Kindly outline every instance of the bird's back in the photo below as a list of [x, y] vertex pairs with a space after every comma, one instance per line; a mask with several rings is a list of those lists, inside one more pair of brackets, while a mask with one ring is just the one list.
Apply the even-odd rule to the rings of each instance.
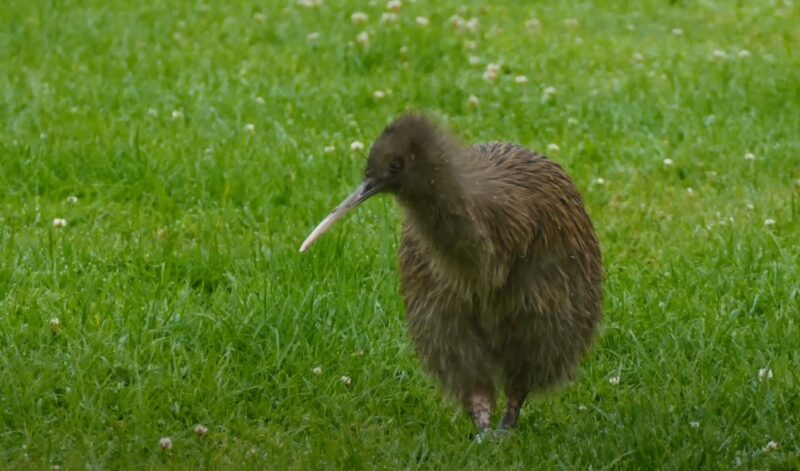
[[482, 157], [496, 161], [501, 161], [511, 156], [520, 155], [528, 156], [531, 158], [541, 157], [540, 155], [519, 145], [511, 143], [493, 141], [491, 142], [475, 144], [471, 148], [479, 153]]
[[516, 144], [501, 142], [489, 142], [474, 145], [465, 149], [459, 169], [462, 198], [457, 201], [430, 201], [428, 206], [435, 209], [424, 212], [422, 217], [414, 211], [407, 211], [403, 239], [426, 253], [426, 260], [441, 269], [461, 270], [448, 279], [461, 279], [471, 266], [483, 266], [483, 272], [493, 278], [489, 283], [496, 288], [502, 287], [515, 265], [553, 260], [580, 260], [580, 267], [591, 282], [599, 282], [601, 268], [599, 247], [591, 220], [585, 210], [583, 199], [579, 191], [560, 165], [542, 155]]
[[559, 164], [542, 155], [516, 144], [500, 142], [490, 142], [474, 145], [469, 149], [472, 159], [485, 162], [471, 178], [485, 181], [480, 185], [481, 191], [473, 193], [473, 203], [471, 207], [476, 221], [492, 233], [489, 239], [503, 245], [505, 251], [518, 257], [525, 257], [538, 253], [580, 250], [588, 255], [599, 255], [593, 225], [585, 210], [583, 199], [576, 186]]

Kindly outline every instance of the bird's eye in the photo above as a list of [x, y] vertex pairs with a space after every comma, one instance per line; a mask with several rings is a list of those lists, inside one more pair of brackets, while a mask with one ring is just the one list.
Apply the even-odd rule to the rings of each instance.
[[389, 171], [393, 174], [397, 173], [398, 171], [402, 169], [403, 165], [403, 160], [399, 158], [395, 158], [397, 159], [392, 160], [389, 165]]

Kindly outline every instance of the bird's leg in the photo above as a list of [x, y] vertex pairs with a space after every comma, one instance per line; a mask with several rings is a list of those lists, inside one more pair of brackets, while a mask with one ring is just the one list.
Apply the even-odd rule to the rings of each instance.
[[507, 392], [507, 403], [506, 410], [499, 425], [499, 430], [509, 430], [515, 427], [523, 404], [528, 394], [528, 390], [524, 389], [509, 389]]
[[493, 401], [491, 395], [486, 393], [474, 393], [469, 397], [467, 405], [472, 419], [479, 432], [479, 436], [491, 431], [491, 418]]

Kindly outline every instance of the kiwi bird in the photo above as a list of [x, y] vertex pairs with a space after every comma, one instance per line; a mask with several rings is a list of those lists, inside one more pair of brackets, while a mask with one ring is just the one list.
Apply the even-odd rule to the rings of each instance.
[[577, 187], [556, 162], [518, 145], [496, 142], [467, 146], [423, 114], [404, 114], [388, 125], [371, 147], [362, 184], [314, 229], [299, 249], [303, 251], [358, 204], [379, 193], [392, 194], [405, 212], [399, 251], [399, 270], [408, 330], [423, 367], [440, 382], [443, 390], [466, 409], [482, 437], [491, 430], [491, 418], [498, 388], [506, 395], [506, 408], [497, 428], [505, 430], [515, 427], [523, 404], [529, 395], [544, 392], [575, 378], [577, 366], [589, 350], [602, 319], [602, 259], [596, 234]]

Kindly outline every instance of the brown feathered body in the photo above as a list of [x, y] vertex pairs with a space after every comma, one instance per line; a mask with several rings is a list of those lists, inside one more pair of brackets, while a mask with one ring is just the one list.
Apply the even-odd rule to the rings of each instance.
[[578, 190], [559, 165], [518, 145], [495, 143], [464, 147], [452, 135], [424, 117], [412, 114], [400, 117], [387, 127], [372, 146], [362, 184], [316, 227], [301, 246], [301, 252], [357, 205], [374, 195], [385, 192], [394, 195], [406, 211], [398, 260], [408, 328], [421, 361], [441, 382], [445, 390], [465, 405], [482, 435], [490, 430], [491, 413], [497, 385], [503, 389], [509, 401], [500, 425], [504, 430], [514, 426], [526, 395], [551, 388], [574, 376], [577, 366], [589, 347], [602, 316], [601, 295], [602, 264], [598, 241]]
[[[408, 328], [420, 360], [450, 394], [468, 406], [477, 392], [493, 401], [497, 384], [510, 396], [524, 396], [554, 387], [572, 376], [591, 343], [602, 316], [601, 255], [595, 233], [578, 190], [559, 165], [538, 154], [513, 144], [493, 143], [463, 147], [443, 131], [422, 120], [411, 125], [419, 154], [426, 152], [428, 179], [410, 191], [402, 188], [395, 194], [406, 212], [398, 260]], [[398, 132], [410, 127], [399, 123]]]

